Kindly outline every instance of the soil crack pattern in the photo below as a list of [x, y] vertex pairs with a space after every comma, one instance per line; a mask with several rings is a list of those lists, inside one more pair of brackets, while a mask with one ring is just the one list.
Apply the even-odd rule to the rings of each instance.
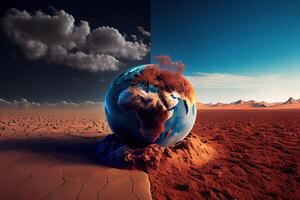
[[26, 183], [32, 178], [33, 174], [34, 173], [30, 173], [17, 187], [19, 188]]
[[76, 200], [79, 200], [79, 196], [82, 191], [83, 191], [84, 187], [84, 186], [88, 181], [90, 177], [89, 175], [82, 183], [81, 186], [76, 195]]
[[8, 166], [4, 169], [3, 169], [1, 174], [0, 172], [0, 175], [5, 172], [5, 171], [10, 169], [20, 161], [24, 159], [26, 156], [26, 154], [23, 155], [15, 160], [15, 161]]
[[108, 186], [109, 182], [109, 176], [106, 174], [105, 173], [106, 177], [106, 181], [105, 185], [100, 188], [97, 192], [97, 196], [96, 200], [100, 200], [101, 198], [100, 197], [100, 193]]
[[[137, 200], [140, 200], [138, 196], [134, 191], [134, 189], [135, 185], [133, 177], [129, 174], [129, 179], [131, 180], [132, 184], [131, 191]], [[131, 173], [131, 172], [130, 171], [130, 173]]]
[[52, 190], [43, 198], [40, 199], [43, 200], [47, 199], [53, 194], [66, 183], [66, 178], [65, 177], [66, 173], [64, 169], [62, 169], [62, 174], [61, 179], [62, 181], [60, 185]]

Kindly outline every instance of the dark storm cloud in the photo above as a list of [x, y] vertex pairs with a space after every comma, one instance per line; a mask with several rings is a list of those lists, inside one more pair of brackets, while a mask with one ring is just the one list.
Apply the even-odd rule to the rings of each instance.
[[141, 26], [137, 26], [137, 28], [138, 32], [142, 34], [143, 36], [147, 37], [151, 37], [151, 33], [147, 31]]
[[79, 24], [75, 24], [75, 20], [72, 15], [68, 14], [64, 10], [54, 11], [53, 15], [47, 15], [41, 11], [37, 11], [32, 14], [26, 11], [20, 11], [16, 9], [12, 9], [4, 16], [3, 23], [3, 28], [6, 33], [16, 45], [20, 48], [27, 58], [32, 60], [43, 59], [49, 62], [57, 64], [64, 65], [81, 69], [86, 69], [93, 72], [111, 70], [117, 70], [120, 65], [124, 62], [144, 59], [148, 52], [149, 46], [143, 42], [129, 41], [117, 29], [110, 27], [100, 27], [91, 31], [88, 21], [80, 21]]

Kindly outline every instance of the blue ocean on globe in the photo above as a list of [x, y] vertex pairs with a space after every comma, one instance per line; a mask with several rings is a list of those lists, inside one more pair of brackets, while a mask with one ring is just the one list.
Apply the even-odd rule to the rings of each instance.
[[104, 104], [107, 121], [113, 133], [126, 143], [138, 146], [146, 146], [155, 143], [164, 146], [170, 146], [184, 139], [190, 132], [195, 122], [197, 109], [196, 108], [196, 99], [194, 91], [191, 85], [181, 74], [162, 69], [155, 65], [150, 64], [132, 68], [119, 75], [110, 85], [106, 92]]

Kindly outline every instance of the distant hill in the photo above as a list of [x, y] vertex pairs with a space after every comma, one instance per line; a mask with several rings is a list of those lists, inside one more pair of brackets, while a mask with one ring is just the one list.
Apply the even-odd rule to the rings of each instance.
[[295, 99], [292, 97], [290, 97], [287, 101], [283, 102], [280, 102], [268, 103], [264, 101], [258, 102], [253, 100], [247, 101], [240, 100], [230, 103], [221, 103], [221, 102], [214, 104], [208, 104], [198, 103], [197, 106], [198, 109], [257, 109], [264, 109], [262, 108], [268, 109], [266, 108], [275, 109], [297, 109], [299, 108], [300, 110], [300, 99]]
[[241, 105], [245, 103], [248, 103], [242, 100], [239, 100], [231, 103], [229, 104], [233, 105]]
[[298, 104], [300, 101], [300, 99], [297, 100], [292, 97], [290, 97], [287, 101], [282, 104]]

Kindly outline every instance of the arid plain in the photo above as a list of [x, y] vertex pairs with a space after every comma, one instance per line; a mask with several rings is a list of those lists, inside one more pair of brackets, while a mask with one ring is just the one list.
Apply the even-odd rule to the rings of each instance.
[[300, 109], [199, 109], [196, 123], [191, 133], [200, 138], [201, 142], [215, 151], [207, 161], [198, 163], [192, 162], [179, 162], [171, 158], [165, 163], [145, 172], [134, 170], [115, 169], [106, 166], [102, 166], [98, 163], [94, 153], [94, 144], [102, 140], [104, 136], [111, 132], [102, 113], [92, 111], [48, 110], [0, 110], [0, 195], [2, 199], [127, 199], [185, 199], [299, 199], [300, 193]]
[[94, 148], [97, 142], [101, 141], [104, 136], [111, 132], [102, 113], [90, 111], [78, 111], [36, 110], [32, 111], [24, 110], [0, 110], [0, 167], [1, 171], [0, 180], [0, 199], [78, 199], [151, 199], [150, 190], [150, 184], [146, 173], [139, 171], [131, 171], [120, 169], [116, 169], [100, 165], [97, 161]]

